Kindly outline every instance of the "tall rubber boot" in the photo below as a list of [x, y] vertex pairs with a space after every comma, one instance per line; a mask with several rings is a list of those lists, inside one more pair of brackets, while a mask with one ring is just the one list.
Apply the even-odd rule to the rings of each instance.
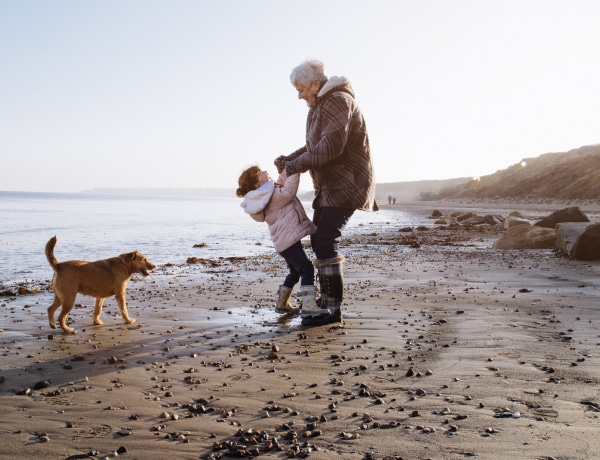
[[292, 306], [290, 302], [290, 298], [292, 294], [292, 289], [281, 284], [278, 291], [278, 299], [275, 310], [276, 312], [284, 314], [294, 314], [299, 312], [299, 308]]
[[308, 316], [303, 315], [302, 322], [303, 325], [323, 325], [342, 321], [341, 304], [342, 306], [344, 285], [343, 278], [343, 262], [346, 258], [340, 256], [330, 259], [318, 259], [313, 263], [318, 270], [318, 277], [321, 289], [320, 308], [330, 310], [330, 315], [324, 316]]
[[330, 315], [330, 310], [321, 308], [315, 302], [315, 285], [305, 285], [300, 287], [299, 294], [302, 304], [301, 312], [303, 318], [307, 317], [314, 318], [322, 318]]

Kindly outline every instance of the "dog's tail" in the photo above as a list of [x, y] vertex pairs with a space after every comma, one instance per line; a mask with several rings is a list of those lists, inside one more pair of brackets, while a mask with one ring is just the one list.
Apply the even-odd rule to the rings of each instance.
[[57, 240], [56, 236], [53, 236], [47, 243], [45, 247], [45, 254], [48, 261], [52, 268], [53, 268], [55, 271], [58, 264], [58, 262], [55, 256], [54, 255], [54, 248], [56, 244]]

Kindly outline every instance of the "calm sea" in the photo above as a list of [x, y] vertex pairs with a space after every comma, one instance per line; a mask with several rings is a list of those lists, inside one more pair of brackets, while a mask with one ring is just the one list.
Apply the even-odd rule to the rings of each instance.
[[[59, 261], [74, 259], [99, 260], [138, 249], [158, 265], [167, 263], [182, 264], [190, 257], [213, 258], [237, 256], [249, 256], [273, 250], [266, 224], [253, 221], [240, 207], [239, 198], [148, 196], [117, 196], [113, 195], [0, 192], [0, 282], [10, 284], [23, 281], [31, 282], [48, 280], [53, 276], [44, 254], [45, 243], [54, 235], [59, 239], [54, 253]], [[375, 232], [388, 225], [411, 225], [408, 215], [397, 211], [381, 210], [375, 213], [356, 212], [348, 224], [346, 232]], [[308, 215], [313, 216], [308, 201], [306, 205]], [[207, 246], [194, 248], [195, 243]]]

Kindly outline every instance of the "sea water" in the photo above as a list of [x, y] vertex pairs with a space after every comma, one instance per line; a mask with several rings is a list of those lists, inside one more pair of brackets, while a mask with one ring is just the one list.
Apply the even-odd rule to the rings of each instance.
[[[44, 255], [45, 244], [53, 236], [57, 236], [55, 255], [59, 261], [75, 259], [86, 260], [98, 260], [137, 250], [143, 253], [153, 262], [159, 265], [167, 263], [182, 264], [190, 257], [213, 258], [256, 255], [273, 250], [266, 223], [254, 222], [240, 207], [241, 199], [234, 197], [105, 195], [78, 193], [65, 194], [51, 193], [0, 192], [0, 283], [33, 282], [51, 280], [52, 271]], [[350, 220], [344, 233], [381, 231], [384, 226], [410, 225], [410, 215], [397, 211], [381, 210], [373, 213], [356, 211]], [[310, 202], [305, 202], [307, 214], [312, 217]]]

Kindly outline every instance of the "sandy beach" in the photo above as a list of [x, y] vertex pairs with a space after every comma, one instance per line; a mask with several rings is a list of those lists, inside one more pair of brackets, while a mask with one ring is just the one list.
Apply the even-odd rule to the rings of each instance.
[[[248, 457], [338, 459], [600, 459], [600, 262], [572, 261], [555, 250], [492, 250], [502, 230], [488, 228], [416, 230], [397, 229], [384, 234], [369, 233], [343, 240], [346, 292], [343, 324], [309, 328], [301, 326], [299, 317], [282, 321], [273, 310], [277, 288], [286, 273], [277, 253], [257, 259], [232, 257], [194, 265], [179, 261], [158, 267], [149, 278], [134, 277], [128, 286], [128, 307], [135, 324], [123, 324], [114, 298], [105, 302], [102, 327], [92, 324], [93, 299], [80, 296], [70, 316], [76, 335], [49, 328], [46, 311], [54, 296], [46, 288], [35, 294], [0, 298], [0, 454], [7, 459], [82, 459], [86, 458], [179, 459]], [[428, 214], [436, 207], [447, 213], [462, 206], [431, 203], [410, 209]], [[543, 216], [561, 207], [550, 205], [525, 208], [523, 212]], [[468, 207], [479, 212], [490, 212], [476, 203]], [[506, 215], [514, 206], [492, 211]]]

